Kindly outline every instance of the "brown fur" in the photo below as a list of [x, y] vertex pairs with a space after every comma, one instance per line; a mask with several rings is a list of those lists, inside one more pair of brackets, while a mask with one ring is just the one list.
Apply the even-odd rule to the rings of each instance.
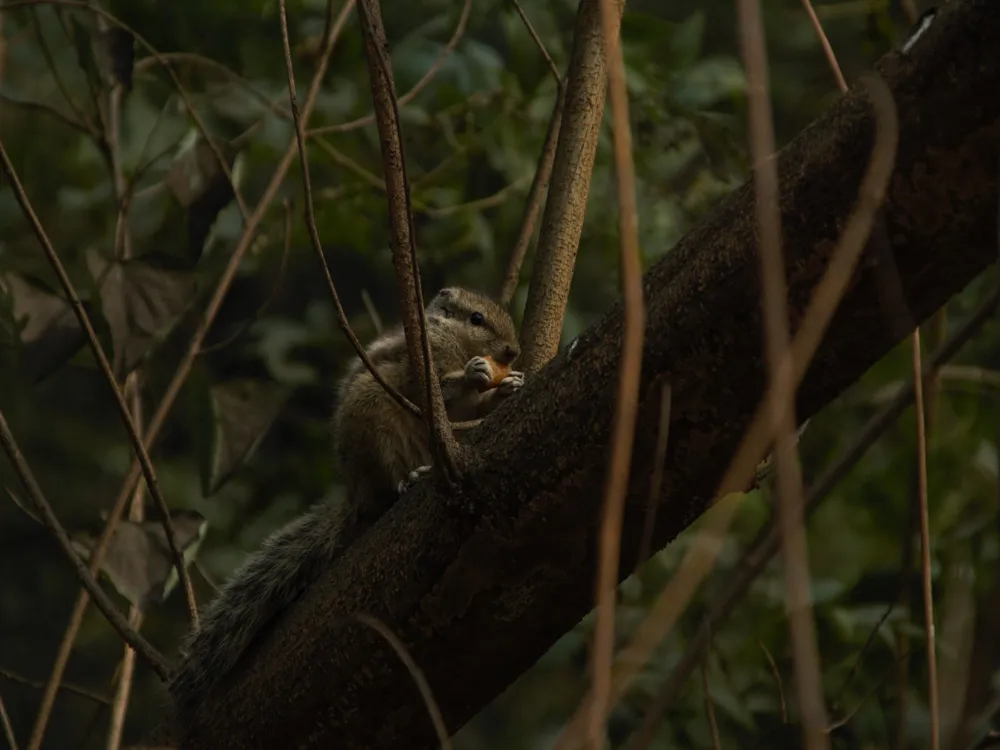
[[[351, 540], [377, 520], [397, 500], [399, 484], [430, 461], [426, 424], [399, 406], [357, 358], [341, 380], [338, 405], [333, 420], [336, 444], [346, 487], [346, 504], [335, 507], [319, 504], [267, 538], [260, 549], [249, 556], [202, 614], [201, 629], [188, 635], [183, 648], [185, 658], [171, 677], [168, 687], [180, 720], [198, 707], [206, 693], [233, 668], [237, 661], [263, 629], [290, 606]], [[433, 359], [451, 421], [460, 421], [484, 416], [503, 398], [519, 389], [524, 375], [512, 372], [497, 388], [479, 393], [491, 367], [481, 359], [487, 356], [502, 364], [511, 364], [519, 354], [515, 329], [507, 311], [482, 294], [456, 288], [443, 289], [428, 305], [426, 318]], [[367, 353], [381, 376], [411, 400], [419, 403], [419, 379], [411, 372], [403, 330], [398, 326], [368, 346]], [[472, 324], [474, 313], [482, 314], [482, 324]]]
[[[426, 423], [407, 411], [388, 395], [360, 361], [356, 361], [343, 378], [339, 391], [339, 404], [333, 419], [337, 451], [352, 507], [361, 519], [378, 518], [395, 500], [399, 482], [405, 480], [412, 470], [431, 463]], [[451, 422], [480, 418], [490, 412], [505, 391], [494, 389], [481, 393], [465, 378], [465, 366], [475, 357], [489, 356], [506, 364], [512, 363], [519, 353], [515, 330], [508, 312], [485, 296], [463, 289], [449, 288], [441, 291], [428, 305], [426, 318], [429, 341], [437, 375], [441, 383], [447, 412]], [[412, 372], [402, 328], [397, 326], [372, 344], [369, 350], [372, 362], [384, 379], [413, 402], [420, 402], [420, 379]], [[485, 317], [484, 325], [473, 326], [468, 319], [477, 311]]]

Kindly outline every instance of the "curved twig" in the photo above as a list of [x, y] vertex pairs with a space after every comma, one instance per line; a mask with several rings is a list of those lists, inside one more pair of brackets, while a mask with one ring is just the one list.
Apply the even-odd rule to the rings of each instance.
[[354, 348], [356, 353], [373, 377], [382, 387], [400, 406], [416, 415], [420, 415], [420, 410], [385, 379], [371, 361], [364, 347], [354, 333], [348, 321], [324, 254], [316, 223], [304, 130], [299, 113], [288, 31], [285, 0], [279, 0], [279, 13], [284, 51], [291, 111], [295, 126], [296, 141], [301, 164], [305, 203], [306, 222], [311, 242], [321, 266], [336, 310], [339, 326]]
[[53, 535], [74, 568], [80, 581], [94, 599], [98, 607], [123, 639], [151, 665], [161, 679], [166, 680], [169, 674], [169, 665], [161, 654], [128, 624], [123, 616], [97, 582], [74, 548], [67, 533], [56, 517], [28, 465], [10, 429], [2, 411], [0, 411], [0, 442], [21, 482], [42, 518], [43, 522]]
[[457, 479], [456, 453], [458, 448], [449, 425], [439, 381], [435, 375], [426, 323], [410, 201], [410, 193], [399, 126], [399, 113], [387, 43], [378, 0], [359, 0], [358, 6], [381, 148], [389, 209], [392, 254], [403, 313], [403, 325], [411, 367], [420, 375], [425, 413], [434, 464], [448, 482]]
[[[446, 60], [453, 52], [464, 33], [471, 10], [471, 0], [465, 0], [458, 22], [452, 36], [439, 56], [420, 80], [415, 84], [411, 90], [398, 99], [398, 105], [403, 106], [409, 103], [431, 82]], [[305, 131], [307, 136], [323, 135], [346, 132], [366, 126], [376, 122], [376, 116], [374, 112], [355, 120], [335, 125], [324, 126]]]

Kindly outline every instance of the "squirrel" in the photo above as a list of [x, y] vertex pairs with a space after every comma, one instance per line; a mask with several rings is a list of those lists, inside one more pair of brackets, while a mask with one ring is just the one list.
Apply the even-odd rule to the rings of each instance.
[[[333, 422], [335, 449], [344, 476], [345, 502], [335, 505], [319, 504], [274, 533], [238, 568], [201, 616], [201, 629], [189, 634], [182, 646], [183, 659], [170, 677], [167, 687], [180, 718], [192, 712], [211, 688], [230, 671], [264, 627], [292, 605], [308, 586], [351, 542], [378, 520], [413, 482], [429, 471], [431, 456], [426, 422], [400, 406], [380, 385], [357, 356], [341, 379]], [[450, 421], [463, 421], [483, 417], [523, 385], [524, 374], [509, 369], [520, 353], [514, 325], [508, 311], [484, 294], [450, 286], [443, 289], [427, 305], [425, 319], [431, 354]], [[365, 348], [370, 361], [382, 378], [413, 402], [420, 403], [420, 378], [411, 370], [403, 327], [399, 324]], [[510, 372], [491, 388], [503, 372]]]

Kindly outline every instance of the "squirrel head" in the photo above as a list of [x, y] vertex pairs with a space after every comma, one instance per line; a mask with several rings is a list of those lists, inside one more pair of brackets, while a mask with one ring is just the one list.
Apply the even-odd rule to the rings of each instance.
[[429, 323], [452, 333], [461, 343], [465, 354], [470, 358], [476, 356], [489, 356], [502, 365], [511, 365], [520, 353], [515, 327], [510, 315], [506, 309], [487, 296], [476, 292], [455, 287], [447, 287], [440, 290], [427, 307]]

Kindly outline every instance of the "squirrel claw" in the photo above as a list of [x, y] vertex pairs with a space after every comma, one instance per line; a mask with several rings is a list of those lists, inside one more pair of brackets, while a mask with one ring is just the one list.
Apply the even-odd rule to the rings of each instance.
[[468, 382], [478, 387], [486, 387], [492, 382], [493, 376], [493, 369], [489, 361], [485, 358], [481, 356], [477, 356], [470, 359], [465, 366], [465, 377]]
[[432, 468], [430, 465], [424, 465], [413, 470], [409, 473], [408, 477], [402, 480], [398, 483], [397, 490], [398, 494], [402, 494], [417, 481], [422, 477], [430, 473]]
[[524, 373], [519, 371], [511, 371], [509, 375], [502, 380], [497, 388], [497, 395], [503, 397], [507, 397], [520, 390], [524, 383]]

